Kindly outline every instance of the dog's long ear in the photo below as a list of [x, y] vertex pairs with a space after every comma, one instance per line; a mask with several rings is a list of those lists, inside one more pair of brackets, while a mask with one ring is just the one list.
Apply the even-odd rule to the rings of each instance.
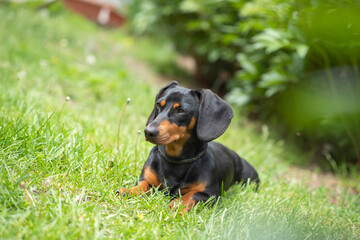
[[211, 141], [217, 138], [223, 134], [228, 127], [230, 123], [233, 116], [233, 112], [231, 106], [222, 99], [217, 95], [210, 90], [205, 89], [200, 91], [200, 105], [198, 118], [196, 131], [197, 131], [198, 138], [202, 141], [207, 142]]
[[177, 81], [173, 81], [162, 88], [158, 93], [155, 99], [155, 105], [146, 123], [146, 126], [155, 119], [157, 115], [156, 104], [157, 100], [161, 97], [163, 96], [164, 92], [170, 88], [171, 88], [178, 85], [178, 83]]

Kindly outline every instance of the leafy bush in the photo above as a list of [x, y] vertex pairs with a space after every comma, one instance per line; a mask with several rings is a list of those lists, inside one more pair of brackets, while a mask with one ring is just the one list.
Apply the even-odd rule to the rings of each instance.
[[197, 64], [197, 70], [196, 79], [201, 83], [209, 87], [218, 88], [231, 79], [231, 86], [240, 87], [248, 100], [242, 104], [263, 96], [269, 97], [284, 89], [286, 84], [297, 80], [298, 74], [303, 71], [303, 60], [307, 52], [307, 46], [297, 41], [293, 33], [287, 30], [292, 26], [294, 1], [275, 1], [265, 0], [247, 1], [243, 0], [221, 1], [197, 1], [193, 0], [175, 1], [166, 1], [156, 0], [145, 4], [135, 1], [132, 10], [133, 28], [141, 32], [146, 30], [158, 33], [159, 32], [167, 34], [173, 41], [176, 47], [180, 52], [194, 57]]
[[[134, 0], [130, 8], [130, 15], [133, 30], [138, 33], [150, 32], [156, 34], [165, 34], [170, 38], [178, 51], [194, 58], [197, 66], [195, 78], [203, 87], [210, 87], [222, 93], [229, 91], [228, 100], [237, 106], [243, 106], [264, 118], [275, 117], [277, 122], [284, 123], [291, 134], [303, 135], [306, 147], [316, 143], [322, 154], [324, 149], [332, 149], [329, 153], [339, 153], [330, 158], [345, 158], [345, 162], [357, 158], [360, 165], [360, 107], [358, 103], [360, 72], [358, 63], [360, 47], [360, 18], [357, 14], [360, 10], [360, 2], [353, 0], [342, 2], [331, 0], [304, 0], [300, 1], [288, 0], [189, 0], [173, 1], [155, 0], [145, 3], [139, 0]], [[309, 121], [298, 121], [304, 112]], [[320, 95], [329, 100], [317, 102]], [[345, 96], [349, 96], [346, 101], [340, 101]], [[348, 108], [352, 106], [348, 112], [341, 111]], [[345, 89], [343, 85], [348, 86], [349, 90]], [[305, 107], [304, 102], [309, 103]]]

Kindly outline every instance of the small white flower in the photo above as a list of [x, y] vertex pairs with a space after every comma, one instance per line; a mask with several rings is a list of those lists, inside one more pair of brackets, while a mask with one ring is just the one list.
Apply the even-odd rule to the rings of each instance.
[[67, 95], [65, 99], [67, 102], [71, 100], [72, 99], [68, 96]]
[[21, 71], [17, 73], [17, 77], [20, 79], [24, 79], [26, 76], [26, 71], [25, 70], [21, 70]]
[[129, 104], [131, 100], [130, 98], [127, 98], [127, 104]]
[[91, 54], [88, 54], [86, 57], [86, 63], [90, 65], [91, 65], [95, 64], [97, 60], [95, 56]]

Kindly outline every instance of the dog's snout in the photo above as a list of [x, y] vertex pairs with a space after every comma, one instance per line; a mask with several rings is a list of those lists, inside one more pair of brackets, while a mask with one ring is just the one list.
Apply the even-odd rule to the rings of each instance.
[[159, 132], [157, 129], [158, 128], [150, 127], [146, 127], [144, 131], [146, 139], [149, 140], [153, 140], [158, 136]]

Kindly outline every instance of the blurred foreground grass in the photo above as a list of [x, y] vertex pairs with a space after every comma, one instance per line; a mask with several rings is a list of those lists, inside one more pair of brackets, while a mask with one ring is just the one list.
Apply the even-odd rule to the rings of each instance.
[[[130, 186], [135, 182], [148, 153], [152, 146], [144, 141], [142, 135], [136, 147], [137, 131], [143, 129], [147, 117], [152, 107], [157, 88], [153, 87], [135, 71], [123, 63], [133, 47], [151, 59], [152, 51], [164, 49], [153, 42], [152, 49], [147, 48], [148, 44], [131, 38], [120, 32], [110, 32], [99, 29], [77, 17], [64, 12], [50, 18], [35, 11], [9, 9], [2, 7], [0, 13], [0, 127], [0, 238], [29, 239], [90, 239], [113, 238], [172, 239], [357, 239], [360, 234], [360, 207], [358, 179], [340, 179], [338, 188], [311, 187], [305, 178], [291, 179], [295, 172], [289, 167], [288, 162], [302, 162], [304, 157], [282, 141], [271, 139], [268, 127], [262, 126], [262, 134], [257, 134], [253, 127], [237, 116], [225, 135], [220, 140], [250, 161], [259, 171], [262, 182], [258, 192], [236, 186], [230, 189], [214, 208], [208, 208], [201, 205], [184, 217], [168, 209], [169, 198], [156, 191], [154, 195], [131, 198], [117, 198], [113, 192], [121, 186]], [[116, 135], [119, 116], [128, 98], [132, 98], [122, 122], [119, 153], [116, 152]], [[66, 96], [70, 96], [70, 101], [65, 101]]]

